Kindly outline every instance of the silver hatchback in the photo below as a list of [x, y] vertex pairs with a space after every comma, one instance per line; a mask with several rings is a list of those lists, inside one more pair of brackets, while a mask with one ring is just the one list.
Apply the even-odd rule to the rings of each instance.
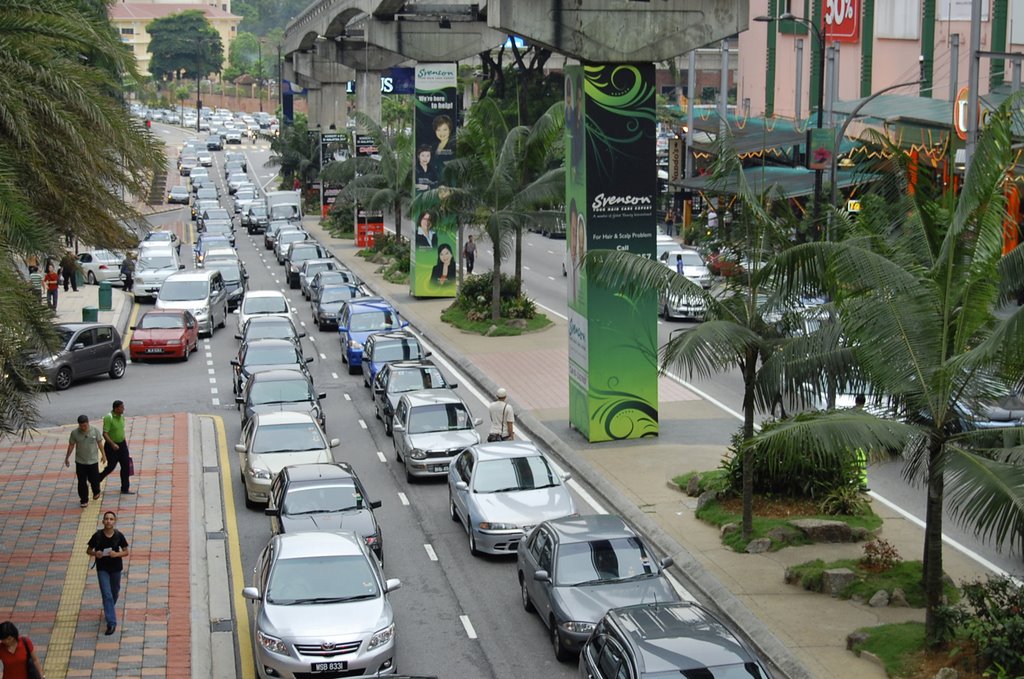
[[465, 449], [480, 442], [480, 437], [474, 428], [481, 420], [473, 418], [468, 408], [462, 399], [450, 392], [418, 391], [403, 395], [396, 406], [392, 426], [396, 458], [404, 464], [407, 480], [411, 482], [420, 477], [445, 476], [453, 459]]
[[261, 553], [254, 569], [254, 586], [244, 588], [242, 593], [254, 606], [253, 642], [255, 647], [257, 671], [260, 677], [295, 677], [386, 676], [395, 674], [395, 622], [388, 594], [402, 587], [399, 579], [385, 579], [376, 557], [372, 556], [362, 538], [350, 532], [299, 532], [275, 535]]

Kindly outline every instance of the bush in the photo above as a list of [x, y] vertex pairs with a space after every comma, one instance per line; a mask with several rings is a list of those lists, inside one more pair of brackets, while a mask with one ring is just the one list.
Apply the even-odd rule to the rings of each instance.
[[406, 262], [405, 270], [408, 271], [409, 251], [409, 242], [388, 231], [376, 237], [373, 245], [361, 251], [360, 254], [365, 257], [369, 255], [381, 254], [392, 257], [400, 257], [405, 256]]
[[869, 510], [868, 502], [864, 498], [858, 488], [851, 486], [845, 486], [833, 490], [826, 495], [819, 504], [819, 508], [822, 514], [833, 516], [837, 515], [856, 516], [866, 514]]
[[901, 556], [895, 546], [883, 539], [880, 538], [867, 543], [863, 547], [864, 556], [860, 559], [860, 564], [869, 570], [880, 572], [890, 570], [903, 561]]
[[960, 605], [962, 613], [961, 620], [968, 638], [976, 644], [983, 667], [977, 668], [1003, 671], [1006, 676], [1018, 677], [1024, 674], [1024, 655], [1020, 650], [1020, 641], [1024, 636], [1024, 589], [1015, 584], [1010, 578], [1003, 576], [990, 576], [984, 581], [980, 580], [965, 583], [962, 588], [964, 600]]
[[[463, 311], [470, 320], [484, 320], [490, 317], [492, 292], [493, 272], [489, 272], [465, 277], [455, 300], [455, 305]], [[537, 316], [536, 304], [525, 296], [516, 294], [517, 288], [514, 277], [503, 274], [501, 278], [501, 290], [500, 313], [503, 318], [522, 319], [530, 320]]]

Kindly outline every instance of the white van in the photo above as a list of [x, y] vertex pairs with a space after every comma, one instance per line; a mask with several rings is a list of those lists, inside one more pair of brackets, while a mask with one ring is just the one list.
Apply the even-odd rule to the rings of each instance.
[[221, 272], [214, 269], [175, 273], [166, 279], [161, 287], [156, 302], [156, 309], [184, 309], [190, 311], [198, 321], [200, 332], [212, 335], [216, 327], [224, 327], [228, 313], [228, 294]]

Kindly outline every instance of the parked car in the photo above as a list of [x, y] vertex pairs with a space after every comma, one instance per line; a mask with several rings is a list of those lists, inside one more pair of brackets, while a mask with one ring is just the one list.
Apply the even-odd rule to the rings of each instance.
[[153, 310], [144, 314], [131, 329], [133, 331], [129, 347], [130, 358], [134, 363], [155, 358], [177, 358], [186, 362], [190, 354], [198, 349], [198, 323], [193, 315], [185, 310]]
[[304, 298], [310, 299], [309, 290], [309, 286], [314, 276], [321, 271], [331, 271], [341, 266], [336, 260], [328, 258], [320, 258], [318, 259], [308, 259], [303, 262], [298, 274], [299, 282], [299, 288]]
[[600, 621], [582, 649], [579, 661], [579, 675], [581, 679], [617, 679], [624, 676], [633, 679], [659, 679], [665, 677], [692, 677], [752, 679], [771, 679], [771, 675], [759, 660], [755, 652], [706, 608], [695, 602], [662, 602], [652, 601], [610, 610]]
[[479, 443], [481, 438], [474, 428], [481, 420], [474, 419], [468, 407], [460, 397], [451, 392], [426, 391], [403, 394], [396, 407], [392, 428], [396, 459], [404, 464], [407, 481], [411, 482], [421, 477], [446, 476], [452, 460], [467, 447]]
[[392, 362], [384, 365], [378, 373], [373, 385], [373, 394], [375, 405], [375, 416], [383, 422], [386, 435], [393, 436], [393, 414], [399, 400], [403, 394], [415, 391], [453, 389], [457, 387], [456, 383], [446, 381], [440, 370], [429, 361]]
[[288, 245], [284, 255], [285, 275], [286, 281], [291, 289], [300, 289], [300, 274], [302, 266], [307, 260], [319, 260], [330, 257], [330, 253], [320, 244], [312, 240], [299, 240]]
[[282, 369], [291, 369], [300, 371], [308, 375], [307, 364], [312, 362], [313, 356], [305, 357], [300, 346], [288, 340], [280, 339], [263, 339], [250, 341], [241, 347], [237, 358], [230, 361], [233, 368], [233, 394], [238, 395], [242, 394], [250, 377], [259, 372]]
[[169, 276], [186, 267], [180, 261], [176, 250], [169, 248], [154, 248], [141, 248], [135, 266], [133, 290], [136, 300], [144, 298], [156, 299], [163, 284]]
[[244, 329], [246, 322], [255, 316], [266, 316], [270, 315], [290, 318], [291, 310], [287, 299], [283, 293], [272, 290], [255, 290], [249, 292], [243, 299], [239, 312], [238, 325], [240, 329]]
[[254, 586], [243, 588], [243, 596], [253, 602], [253, 646], [256, 650], [256, 665], [261, 676], [292, 677], [386, 676], [395, 674], [395, 621], [388, 594], [402, 587], [399, 579], [385, 579], [380, 566], [360, 537], [348, 532], [301, 532], [273, 536], [258, 558], [255, 569]]
[[326, 392], [316, 392], [310, 373], [300, 370], [282, 369], [257, 372], [251, 377], [240, 395], [236, 396], [236, 402], [241, 412], [241, 422], [243, 427], [253, 415], [268, 412], [304, 412], [313, 416], [321, 427], [325, 430], [325, 414], [320, 402], [326, 398]]
[[105, 249], [80, 252], [77, 257], [81, 271], [87, 283], [95, 285], [102, 281], [107, 281], [113, 284], [120, 284], [120, 267], [125, 256]]
[[382, 532], [372, 510], [381, 508], [382, 502], [371, 500], [352, 466], [344, 461], [327, 464], [308, 464], [288, 466], [282, 469], [272, 485], [269, 502], [265, 512], [270, 518], [272, 534], [292, 533], [300, 531], [316, 531], [337, 530], [350, 531], [361, 537], [383, 566]]
[[677, 258], [682, 261], [683, 275], [692, 282], [707, 290], [711, 287], [712, 279], [711, 273], [699, 252], [689, 248], [677, 247], [673, 249], [664, 251], [658, 258], [664, 265], [673, 271], [677, 271]]
[[419, 360], [430, 356], [430, 352], [424, 349], [417, 338], [407, 331], [397, 331], [373, 334], [369, 336], [364, 345], [361, 366], [364, 385], [369, 389], [382, 366], [390, 362]]
[[519, 546], [517, 552], [517, 573], [523, 607], [528, 611], [535, 611], [549, 630], [553, 650], [558, 660], [568, 660], [578, 653], [593, 631], [598, 621], [612, 608], [647, 602], [679, 602], [680, 597], [662, 572], [673, 562], [670, 557], [657, 561], [645, 543], [620, 517], [612, 515], [587, 515], [550, 520], [539, 524]]
[[38, 374], [38, 381], [41, 386], [52, 386], [58, 390], [68, 389], [77, 380], [106, 373], [113, 379], [120, 379], [126, 371], [126, 360], [120, 335], [112, 325], [96, 323], [64, 323], [56, 326], [61, 348], [51, 356], [36, 356], [31, 359], [31, 364]]
[[269, 489], [276, 474], [286, 465], [309, 463], [332, 463], [331, 449], [341, 444], [337, 438], [328, 441], [315, 419], [305, 413], [275, 412], [254, 415], [241, 431], [241, 441], [234, 447], [240, 458], [240, 472], [245, 490], [246, 506], [251, 508], [260, 503], [266, 503], [269, 498]]
[[448, 479], [450, 517], [467, 529], [470, 555], [515, 553], [521, 540], [540, 522], [577, 514], [571, 493], [564, 483], [570, 478], [568, 474], [559, 473], [533, 443], [522, 441], [480, 443], [463, 451], [449, 468]]
[[350, 375], [361, 371], [362, 351], [367, 338], [374, 333], [397, 330], [409, 326], [391, 305], [379, 298], [357, 298], [344, 304], [339, 315], [338, 328], [342, 351], [342, 361], [347, 363]]

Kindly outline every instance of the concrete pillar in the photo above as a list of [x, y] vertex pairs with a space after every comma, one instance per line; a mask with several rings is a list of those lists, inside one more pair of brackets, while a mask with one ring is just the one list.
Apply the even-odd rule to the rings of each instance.
[[381, 120], [381, 103], [380, 80], [381, 73], [377, 71], [356, 71], [356, 109], [368, 116], [379, 124]]
[[347, 83], [322, 83], [319, 120], [326, 131], [332, 123], [339, 130], [343, 130], [347, 119], [346, 105], [347, 99]]
[[307, 84], [308, 124], [309, 129], [314, 129], [324, 123], [321, 117], [323, 108], [322, 102], [323, 100], [323, 90], [317, 85]]

